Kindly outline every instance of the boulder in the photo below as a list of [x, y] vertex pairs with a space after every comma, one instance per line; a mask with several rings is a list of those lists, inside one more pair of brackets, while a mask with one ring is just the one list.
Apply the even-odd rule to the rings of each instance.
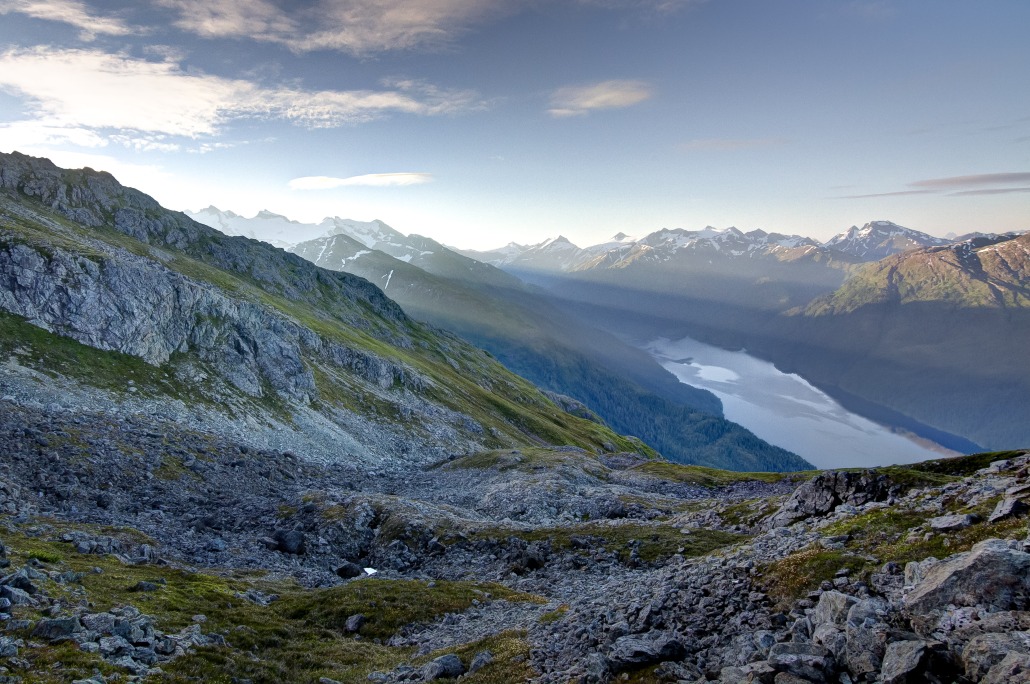
[[999, 522], [1025, 513], [1030, 509], [1025, 502], [1018, 498], [1006, 496], [996, 506], [987, 520], [991, 523]]
[[883, 621], [888, 609], [883, 599], [866, 599], [853, 605], [849, 610], [846, 622], [846, 660], [848, 669], [852, 675], [860, 678], [880, 669], [887, 645], [888, 625]]
[[787, 642], [774, 645], [770, 650], [768, 663], [779, 672], [786, 672], [811, 681], [824, 681], [834, 668], [834, 661], [832, 655], [826, 648], [814, 644], [796, 643]]
[[988, 671], [1001, 662], [1007, 655], [1015, 653], [1030, 657], [1030, 632], [1013, 632], [1011, 633], [992, 633], [980, 635], [973, 638], [967, 643], [961, 654], [961, 660], [967, 677], [973, 681], [979, 681], [987, 675]]
[[472, 674], [493, 662], [493, 655], [488, 649], [475, 654], [468, 669], [468, 674]]
[[344, 631], [351, 633], [357, 633], [366, 622], [367, 620], [365, 615], [359, 613], [350, 616], [345, 620]]
[[1019, 653], [1009, 653], [998, 663], [992, 666], [982, 681], [982, 684], [1030, 684], [1030, 656]]
[[841, 504], [857, 506], [873, 501], [881, 501], [887, 499], [889, 492], [889, 479], [871, 470], [860, 472], [848, 472], [828, 471], [820, 474], [800, 486], [776, 512], [766, 522], [766, 528], [784, 527], [803, 519], [828, 513]]
[[2, 586], [0, 589], [0, 598], [8, 599], [12, 605], [28, 605], [33, 602], [32, 597], [25, 590], [10, 586]]
[[930, 653], [927, 642], [920, 640], [904, 640], [891, 643], [886, 646], [880, 670], [880, 678], [884, 684], [918, 684], [927, 681], [925, 676]]
[[430, 681], [447, 678], [452, 679], [456, 678], [465, 673], [465, 667], [456, 654], [446, 654], [435, 659], [421, 668], [420, 673], [424, 681]]
[[928, 522], [932, 530], [939, 532], [945, 532], [958, 531], [966, 528], [974, 524], [979, 521], [979, 517], [971, 514], [953, 514], [932, 518]]
[[345, 562], [335, 569], [335, 574], [344, 579], [350, 579], [362, 576], [365, 574], [364, 569], [359, 565], [352, 562]]
[[826, 591], [820, 596], [811, 616], [811, 622], [814, 628], [827, 624], [833, 625], [837, 627], [843, 627], [847, 618], [850, 609], [857, 601], [854, 597], [835, 591]]
[[70, 638], [74, 634], [83, 631], [83, 627], [77, 618], [58, 618], [54, 619], [43, 619], [38, 622], [31, 635], [51, 641], [58, 641]]
[[616, 672], [655, 664], [665, 661], [682, 659], [686, 652], [685, 646], [679, 639], [663, 635], [651, 638], [635, 635], [621, 637], [615, 641], [607, 658], [612, 670]]
[[981, 606], [991, 611], [1023, 610], [1030, 606], [1030, 555], [1016, 548], [1014, 543], [996, 539], [991, 539], [976, 544], [971, 551], [950, 557], [930, 567], [922, 579], [904, 599], [906, 611], [912, 615], [926, 614], [949, 606]]
[[296, 530], [278, 530], [273, 534], [273, 538], [276, 543], [276, 550], [285, 553], [295, 555], [302, 555], [306, 551], [305, 535], [302, 531]]

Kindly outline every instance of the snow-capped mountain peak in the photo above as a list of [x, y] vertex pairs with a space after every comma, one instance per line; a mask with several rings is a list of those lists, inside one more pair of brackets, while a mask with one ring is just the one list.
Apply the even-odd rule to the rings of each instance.
[[864, 261], [877, 260], [893, 254], [917, 248], [948, 244], [948, 240], [936, 237], [884, 220], [877, 220], [864, 224], [861, 228], [854, 226], [824, 243], [824, 247]]

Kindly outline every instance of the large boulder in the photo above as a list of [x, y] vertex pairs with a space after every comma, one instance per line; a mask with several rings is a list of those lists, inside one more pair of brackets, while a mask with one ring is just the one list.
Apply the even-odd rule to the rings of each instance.
[[843, 627], [848, 616], [850, 608], [858, 601], [853, 597], [837, 591], [827, 591], [821, 594], [810, 618], [814, 629], [825, 624], [829, 624], [839, 627]]
[[649, 637], [633, 635], [621, 637], [615, 641], [607, 658], [612, 670], [618, 672], [624, 670], [656, 664], [665, 661], [680, 660], [686, 653], [686, 649], [683, 643], [677, 638], [665, 636]]
[[934, 655], [941, 645], [936, 642], [928, 642], [920, 640], [904, 640], [891, 643], [886, 646], [880, 677], [883, 684], [921, 684], [929, 680], [927, 674]]
[[848, 668], [851, 674], [859, 678], [880, 669], [887, 645], [888, 629], [885, 619], [889, 609], [885, 601], [875, 598], [862, 600], [851, 607], [847, 615], [846, 626], [846, 659]]
[[1013, 632], [1011, 633], [993, 633], [980, 635], [971, 639], [962, 651], [961, 658], [965, 671], [966, 676], [972, 681], [979, 681], [986, 676], [993, 667], [1002, 662], [1009, 654], [1019, 654], [1025, 656], [1030, 656], [1030, 632]]
[[424, 681], [432, 681], [445, 678], [452, 679], [459, 677], [464, 674], [466, 670], [464, 665], [457, 655], [453, 654], [447, 654], [439, 657], [422, 667], [420, 672], [421, 676]]
[[768, 663], [779, 672], [783, 672], [812, 681], [825, 681], [834, 669], [834, 660], [829, 650], [819, 645], [787, 642], [774, 645], [770, 650]]
[[981, 684], [1030, 684], [1030, 656], [1019, 653], [1009, 653], [998, 663], [991, 667]]
[[1023, 552], [1017, 543], [994, 539], [977, 543], [971, 551], [950, 557], [932, 566], [904, 599], [906, 611], [913, 617], [924, 615], [952, 606], [961, 607], [983, 607], [989, 612], [1023, 610], [1030, 606], [1030, 554]]
[[841, 504], [860, 505], [873, 501], [881, 501], [888, 498], [890, 483], [887, 477], [870, 470], [859, 472], [850, 472], [828, 471], [820, 474], [800, 486], [776, 512], [765, 522], [768, 528], [783, 527], [804, 519], [829, 513]]

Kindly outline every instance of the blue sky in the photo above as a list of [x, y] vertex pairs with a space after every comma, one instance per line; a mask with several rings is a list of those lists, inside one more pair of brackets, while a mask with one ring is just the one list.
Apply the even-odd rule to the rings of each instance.
[[867, 0], [305, 0], [287, 3], [274, 0], [0, 0], [0, 148], [49, 157], [60, 165], [106, 169], [174, 209], [197, 209], [211, 204], [249, 216], [264, 208], [308, 222], [330, 215], [385, 222], [462, 247], [489, 248], [513, 241], [530, 244], [560, 233], [585, 246], [620, 232], [640, 235], [665, 227], [739, 226], [825, 238], [852, 225], [883, 218], [935, 234], [1030, 229], [1030, 3], [1023, 1]]

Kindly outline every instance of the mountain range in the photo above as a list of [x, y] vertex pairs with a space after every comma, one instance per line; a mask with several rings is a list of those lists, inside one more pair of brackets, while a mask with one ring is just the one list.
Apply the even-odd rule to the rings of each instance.
[[542, 285], [571, 312], [588, 318], [614, 333], [631, 339], [689, 336], [730, 349], [744, 349], [814, 383], [849, 408], [963, 449], [1023, 443], [1030, 433], [1018, 416], [1030, 411], [1030, 363], [1020, 347], [1028, 332], [1026, 234], [974, 234], [941, 239], [882, 220], [847, 230], [821, 244], [809, 238], [735, 230], [662, 230], [642, 238], [580, 249], [561, 239], [527, 247], [512, 246], [476, 256]]
[[[851, 410], [963, 451], [1017, 445], [1030, 435], [1014, 417], [1030, 407], [1030, 368], [1017, 349], [1025, 335], [1025, 259], [1020, 234], [974, 233], [942, 239], [885, 220], [854, 226], [821, 243], [805, 236], [709, 227], [702, 230], [663, 229], [636, 239], [621, 232], [605, 242], [580, 249], [563, 236], [534, 245], [511, 244], [493, 251], [452, 250], [427, 238], [405, 236], [381, 224], [327, 219], [318, 224], [292, 224], [296, 240], [323, 231], [322, 237], [300, 240], [289, 248], [322, 266], [357, 273], [394, 290], [390, 295], [418, 317], [456, 331], [543, 386], [583, 400], [620, 429], [641, 435], [641, 422], [606, 404], [614, 394], [600, 377], [576, 384], [586, 368], [612, 368], [653, 394], [710, 413], [712, 402], [676, 394], [673, 386], [639, 359], [612, 363], [611, 350], [642, 345], [652, 338], [690, 336], [728, 349], [745, 349], [813, 382]], [[260, 233], [271, 215], [264, 212], [250, 221], [209, 208], [207, 222]], [[452, 283], [424, 283], [425, 276], [373, 255], [376, 250]], [[578, 368], [574, 374], [555, 370], [553, 360], [567, 354], [577, 357], [560, 366]], [[648, 438], [678, 459], [679, 453], [652, 430]], [[597, 355], [598, 327], [611, 334]], [[457, 280], [464, 289], [460, 297], [452, 288]], [[335, 234], [353, 238], [346, 246]], [[981, 265], [980, 255], [994, 255]]]
[[288, 224], [264, 211], [249, 221], [210, 208], [192, 215], [213, 226], [226, 226], [271, 240], [284, 224], [293, 226], [300, 238], [324, 229], [324, 236], [289, 246], [289, 250], [322, 267], [359, 275], [374, 283], [415, 318], [454, 332], [491, 353], [507, 367], [544, 388], [582, 403], [616, 429], [639, 437], [674, 461], [748, 470], [793, 469], [808, 467], [802, 459], [760, 440], [745, 429], [722, 418], [720, 401], [712, 394], [680, 383], [647, 354], [588, 323], [566, 315], [540, 292], [498, 268], [464, 256], [428, 238], [416, 235], [406, 236], [379, 221], [364, 223], [330, 217], [317, 224]]

